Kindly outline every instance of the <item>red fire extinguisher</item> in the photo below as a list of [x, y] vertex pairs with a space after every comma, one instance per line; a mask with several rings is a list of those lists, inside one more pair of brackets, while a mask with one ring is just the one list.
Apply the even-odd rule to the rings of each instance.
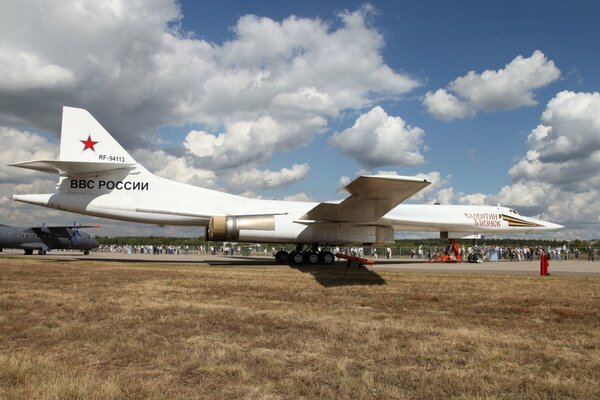
[[545, 276], [549, 275], [548, 271], [549, 263], [548, 259], [548, 255], [542, 249], [540, 256], [540, 276]]

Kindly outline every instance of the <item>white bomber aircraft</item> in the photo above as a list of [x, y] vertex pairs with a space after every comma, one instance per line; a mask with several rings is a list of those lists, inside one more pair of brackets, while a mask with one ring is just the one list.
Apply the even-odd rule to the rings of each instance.
[[14, 200], [36, 205], [105, 218], [162, 225], [199, 226], [207, 227], [207, 235], [210, 240], [228, 241], [297, 243], [296, 250], [290, 253], [281, 250], [275, 255], [278, 262], [333, 263], [334, 257], [330, 251], [318, 251], [319, 245], [394, 243], [394, 231], [427, 231], [440, 232], [441, 238], [458, 237], [481, 233], [501, 234], [544, 231], [560, 229], [561, 225], [521, 216], [512, 209], [499, 206], [408, 205], [399, 204], [431, 183], [425, 180], [413, 177], [391, 176], [360, 176], [344, 188], [351, 195], [342, 201], [310, 202], [252, 199], [177, 182], [156, 176], [135, 161], [129, 153], [84, 109], [63, 107], [60, 150], [59, 160], [40, 160], [10, 164], [11, 166], [60, 174], [56, 193], [12, 195]]

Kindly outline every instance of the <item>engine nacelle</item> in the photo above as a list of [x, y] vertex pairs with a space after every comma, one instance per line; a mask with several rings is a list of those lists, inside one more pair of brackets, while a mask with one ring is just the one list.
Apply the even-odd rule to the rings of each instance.
[[208, 237], [210, 240], [221, 241], [238, 241], [240, 237], [240, 230], [258, 230], [275, 231], [275, 217], [272, 215], [258, 215], [256, 216], [217, 216], [211, 217], [208, 228]]

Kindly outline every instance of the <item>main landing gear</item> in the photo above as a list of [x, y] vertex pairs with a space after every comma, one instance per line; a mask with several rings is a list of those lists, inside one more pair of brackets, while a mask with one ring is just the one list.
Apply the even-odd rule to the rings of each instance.
[[278, 264], [291, 264], [295, 265], [302, 264], [308, 264], [312, 265], [321, 264], [329, 265], [333, 263], [335, 259], [334, 255], [329, 251], [319, 251], [317, 244], [310, 245], [310, 248], [304, 249], [302, 244], [298, 244], [295, 250], [289, 252], [282, 250], [278, 251], [275, 255], [275, 259]]

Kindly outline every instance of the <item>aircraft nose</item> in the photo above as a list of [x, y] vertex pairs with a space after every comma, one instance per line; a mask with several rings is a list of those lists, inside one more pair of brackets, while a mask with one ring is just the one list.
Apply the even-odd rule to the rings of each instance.
[[558, 230], [564, 228], [564, 226], [559, 224], [549, 222], [545, 222], [544, 224], [546, 229], [549, 230]]

